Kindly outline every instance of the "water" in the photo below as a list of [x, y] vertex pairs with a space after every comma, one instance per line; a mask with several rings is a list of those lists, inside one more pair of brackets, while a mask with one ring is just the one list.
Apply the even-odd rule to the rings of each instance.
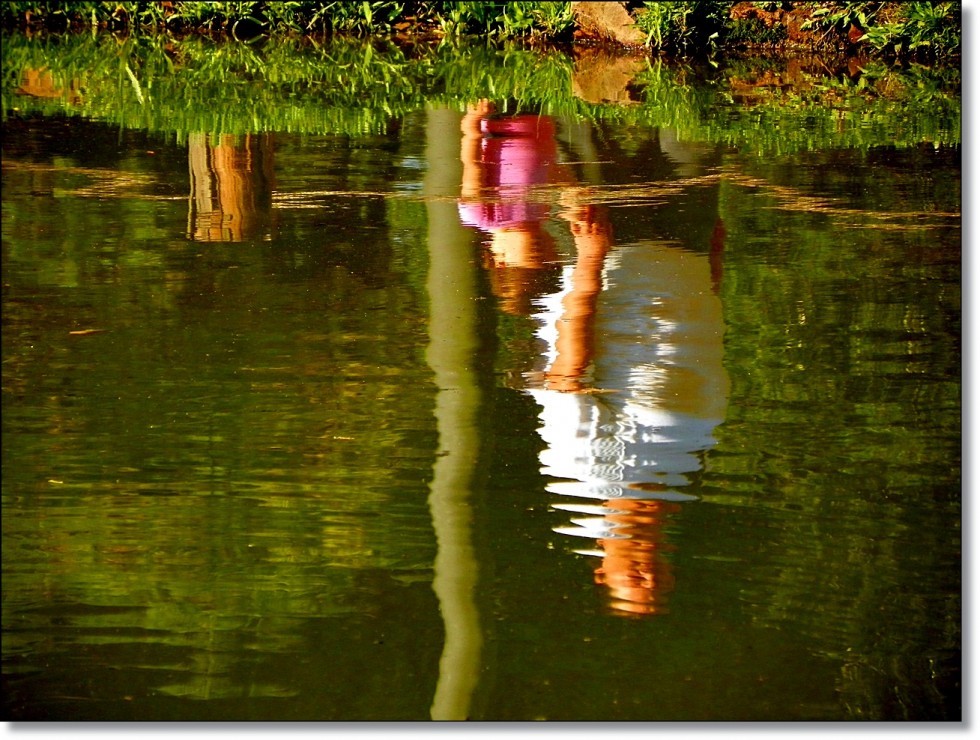
[[[782, 138], [768, 124], [793, 118], [785, 109], [760, 107], [745, 113], [664, 68], [628, 67], [645, 82], [645, 102], [589, 107], [564, 100], [522, 100], [513, 87], [489, 96], [451, 76], [469, 68], [504, 81], [514, 69], [552, 75], [562, 62], [515, 51], [429, 60], [434, 82], [403, 90], [387, 114], [373, 103], [316, 106], [298, 83], [260, 88], [251, 131], [236, 131], [247, 95], [234, 91], [226, 108], [173, 104], [148, 60], [116, 87], [91, 41], [72, 57], [5, 39], [3, 162], [3, 712], [8, 719], [527, 720], [951, 720], [960, 718], [960, 148], [934, 98], [796, 114], [806, 123]], [[74, 86], [13, 65], [41, 52], [53, 69], [80, 76]], [[262, 49], [270, 78], [313, 51]], [[226, 130], [196, 127], [221, 112]]]

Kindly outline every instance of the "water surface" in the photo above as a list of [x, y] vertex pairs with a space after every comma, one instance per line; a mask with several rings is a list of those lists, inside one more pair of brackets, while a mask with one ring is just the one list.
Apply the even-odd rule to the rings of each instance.
[[[157, 52], [129, 39], [108, 70], [105, 41], [4, 43], [3, 204], [3, 710], [8, 719], [527, 720], [952, 720], [960, 717], [960, 164], [957, 87], [922, 70], [858, 81], [804, 76], [799, 100], [770, 96], [752, 67], [727, 69], [732, 78], [757, 83], [751, 104], [713, 77], [636, 60], [604, 60], [612, 88], [588, 92], [598, 61], [478, 48], [455, 58], [355, 47], [222, 47], [224, 57], [181, 46], [172, 83]], [[287, 77], [302, 65], [315, 80], [321, 55], [358, 63], [335, 95]], [[204, 98], [198, 78], [229, 92], [224, 106]], [[387, 68], [395, 94], [373, 98]], [[805, 105], [818, 81], [831, 97]], [[258, 79], [265, 98], [241, 94]]]

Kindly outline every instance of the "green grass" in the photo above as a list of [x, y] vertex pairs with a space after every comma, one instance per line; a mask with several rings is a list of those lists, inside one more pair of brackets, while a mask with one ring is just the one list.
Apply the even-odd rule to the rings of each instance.
[[83, 26], [141, 31], [223, 31], [239, 37], [251, 37], [265, 33], [333, 32], [354, 35], [382, 35], [407, 28], [417, 31], [437, 31], [445, 35], [488, 34], [506, 37], [539, 36], [557, 39], [569, 36], [572, 28], [571, 2], [446, 2], [442, 0], [359, 0], [301, 0], [289, 2], [198, 2], [190, 1], [166, 3], [126, 0], [117, 2], [11, 2], [0, 5], [0, 17], [6, 27], [27, 24], [41, 25], [57, 30]]
[[637, 14], [637, 26], [647, 34], [647, 45], [655, 49], [671, 53], [710, 52], [716, 50], [723, 37], [732, 3], [720, 2], [713, 0], [687, 0], [672, 2], [646, 1]]
[[[244, 40], [264, 35], [327, 33], [361, 36], [383, 36], [401, 32], [439, 35], [450, 40], [475, 35], [502, 38], [531, 37], [551, 42], [570, 40], [575, 27], [570, 2], [492, 2], [432, 0], [300, 0], [286, 1], [152, 2], [140, 0], [53, 2], [38, 0], [0, 3], [0, 19], [5, 27], [38, 26], [55, 30], [95, 27], [132, 33], [160, 31], [225, 33]], [[790, 6], [810, 12], [805, 28], [828, 46], [844, 46], [852, 24], [866, 31], [862, 42], [876, 55], [901, 58], [943, 58], [959, 54], [961, 43], [960, 2], [882, 2], [831, 0], [805, 3], [755, 2], [759, 9], [770, 13]], [[657, 0], [634, 4], [637, 25], [646, 35], [649, 48], [672, 55], [705, 56], [746, 41], [777, 44], [787, 36], [782, 26], [767, 28], [758, 21], [730, 17], [735, 2], [722, 0]]]
[[920, 1], [896, 3], [836, 0], [832, 2], [813, 2], [812, 17], [807, 26], [827, 33], [835, 32], [840, 36], [853, 27], [864, 30], [861, 40], [885, 57], [900, 58], [941, 58], [959, 55], [961, 46], [961, 3]]

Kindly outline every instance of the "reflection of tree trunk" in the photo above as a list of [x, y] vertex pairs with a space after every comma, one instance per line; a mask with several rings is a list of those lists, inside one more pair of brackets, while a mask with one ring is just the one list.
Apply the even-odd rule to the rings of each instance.
[[271, 212], [271, 194], [273, 186], [273, 144], [271, 134], [248, 134], [241, 138], [229, 135], [221, 135], [215, 138], [203, 133], [192, 133], [189, 137], [189, 161], [191, 188], [188, 237], [197, 241], [241, 241], [260, 233], [267, 223]]
[[439, 450], [430, 487], [429, 504], [437, 541], [433, 588], [439, 601], [445, 627], [445, 644], [440, 664], [440, 674], [431, 710], [432, 720], [466, 720], [480, 669], [482, 639], [474, 592], [477, 576], [477, 563], [472, 542], [472, 514], [469, 498], [478, 446], [477, 414], [480, 397], [474, 362], [477, 343], [476, 276], [469, 232], [460, 225], [456, 203], [462, 173], [459, 158], [460, 117], [452, 111], [429, 109], [427, 123], [427, 172], [423, 190], [430, 199], [427, 203], [430, 267], [427, 285], [430, 303], [429, 342], [426, 355], [437, 385], [436, 414], [439, 436]]

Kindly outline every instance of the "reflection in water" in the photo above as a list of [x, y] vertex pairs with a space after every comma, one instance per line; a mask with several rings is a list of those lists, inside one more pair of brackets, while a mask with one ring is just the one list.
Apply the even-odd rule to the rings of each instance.
[[[665, 596], [673, 587], [664, 528], [668, 518], [680, 510], [679, 502], [696, 498], [679, 491], [702, 466], [700, 454], [713, 444], [712, 431], [724, 416], [729, 383], [722, 364], [723, 322], [718, 290], [724, 231], [720, 223], [713, 234], [710, 257], [652, 241], [614, 248], [607, 208], [584, 201], [568, 172], [558, 162], [554, 123], [549, 117], [533, 115], [496, 116], [492, 104], [482, 103], [470, 109], [462, 124], [464, 173], [460, 218], [489, 234], [491, 281], [506, 312], [532, 314], [539, 324], [538, 336], [545, 344], [543, 372], [529, 374], [527, 391], [541, 405], [539, 433], [547, 445], [541, 454], [542, 472], [555, 480], [546, 487], [550, 492], [599, 502], [555, 504], [557, 508], [583, 515], [558, 532], [595, 539], [598, 548], [578, 551], [602, 558], [595, 581], [608, 587], [616, 612], [648, 615], [665, 611]], [[558, 268], [554, 241], [544, 228], [551, 206], [535, 199], [542, 186], [562, 184], [559, 217], [569, 224], [575, 247], [574, 263]], [[543, 277], [558, 269], [559, 291], [545, 292]]]
[[613, 608], [623, 612], [642, 614], [665, 612], [666, 594], [673, 590], [674, 578], [670, 564], [661, 554], [673, 550], [662, 530], [670, 516], [680, 510], [680, 504], [669, 501], [628, 498], [623, 498], [600, 506], [557, 506], [566, 510], [593, 513], [593, 517], [574, 520], [575, 527], [556, 529], [561, 533], [595, 538], [600, 546], [599, 550], [579, 552], [602, 557], [602, 564], [595, 572], [595, 582], [609, 589]]
[[614, 103], [627, 105], [635, 102], [634, 79], [646, 68], [647, 62], [645, 58], [638, 56], [613, 53], [607, 48], [582, 46], [575, 49], [575, 62], [572, 75], [572, 90], [576, 97], [591, 103], [600, 104]]
[[274, 185], [273, 160], [273, 137], [269, 134], [249, 134], [239, 137], [224, 134], [213, 137], [203, 133], [191, 133], [188, 138], [190, 179], [191, 189], [188, 222], [188, 238], [196, 241], [215, 242], [238, 242], [261, 234], [267, 228], [271, 213], [271, 198]]
[[554, 122], [550, 117], [533, 115], [496, 116], [492, 103], [483, 102], [470, 107], [461, 124], [463, 169], [460, 214], [464, 224], [477, 227], [490, 234], [488, 264], [491, 282], [504, 310], [518, 315], [530, 311], [529, 299], [545, 286], [539, 282], [548, 276], [543, 268], [556, 267], [558, 258], [554, 238], [543, 228], [551, 208], [546, 200], [533, 201], [531, 192], [534, 187], [571, 180], [569, 174], [558, 165]]
[[20, 87], [16, 90], [17, 94], [27, 95], [38, 98], [63, 99], [68, 105], [79, 105], [82, 101], [82, 96], [77, 82], [73, 80], [68, 91], [57, 85], [50, 70], [46, 68], [36, 69], [29, 68], [24, 70]]
[[[549, 492], [602, 501], [601, 505], [561, 504], [556, 507], [586, 515], [561, 532], [598, 538], [599, 550], [583, 551], [604, 558], [596, 579], [611, 588], [617, 609], [640, 613], [663, 612], [665, 594], [673, 587], [668, 564], [661, 556], [668, 549], [660, 532], [670, 516], [680, 510], [675, 502], [694, 498], [680, 491], [702, 467], [700, 453], [713, 445], [712, 429], [723, 420], [728, 383], [722, 364], [722, 318], [720, 302], [712, 290], [709, 258], [656, 242], [619, 247], [606, 258], [603, 291], [592, 319], [598, 339], [590, 366], [593, 377], [589, 393], [557, 393], [547, 386], [528, 390], [542, 406], [540, 432], [549, 446], [542, 454], [543, 472], [559, 480], [548, 485]], [[572, 271], [558, 294], [544, 298], [541, 335], [552, 349], [551, 369], [561, 361], [561, 335], [566, 327], [565, 306], [578, 289]]]
[[[88, 47], [37, 36], [24, 56], [67, 91], [78, 69], [85, 110], [12, 92], [21, 82], [11, 44], [3, 139], [3, 701], [7, 716], [19, 720], [399, 720], [466, 715], [494, 720], [948, 720], [961, 716], [960, 193], [959, 100], [928, 95], [938, 115], [925, 115], [916, 76], [890, 79], [911, 92], [815, 118], [811, 107], [748, 107], [736, 117], [715, 72], [707, 87], [659, 83], [692, 70], [657, 65], [644, 75], [642, 126], [622, 109], [596, 125], [558, 119], [558, 156], [590, 190], [580, 203], [607, 206], [613, 225], [597, 272], [580, 257], [567, 219], [577, 203], [554, 183], [524, 189], [551, 206], [541, 230], [558, 257], [480, 272], [459, 220], [459, 115], [449, 116], [436, 144], [456, 182], [438, 195], [419, 194], [421, 172], [429, 179], [422, 114], [391, 117], [385, 135], [341, 138], [361, 112], [324, 110], [321, 84], [302, 102], [290, 94], [305, 87], [260, 75], [261, 101], [245, 93], [217, 117], [241, 122], [264, 106], [263, 130], [275, 130], [276, 184], [273, 239], [209, 245], [172, 239], [187, 230], [187, 131], [219, 131], [200, 102], [182, 107], [163, 64], [132, 65], [148, 94], [146, 110], [136, 108], [116, 39], [101, 35]], [[629, 450], [609, 454], [621, 477], [555, 460], [569, 477], [541, 480], [539, 425], [557, 450], [561, 435], [529, 393], [496, 388], [480, 407], [476, 478], [468, 479], [465, 395], [435, 381], [436, 341], [456, 341], [451, 320], [457, 275], [513, 277], [523, 316], [479, 312], [480, 359], [496, 345], [499, 377], [567, 403], [588, 461], [601, 441], [627, 446], [623, 405], [725, 421], [709, 454], [696, 452], [695, 432], [666, 424], [674, 443], [646, 445], [667, 481], [622, 463]], [[450, 106], [492, 78], [503, 95], [532, 78], [516, 53], [442, 56], [434, 66], [398, 56], [421, 100], [428, 89]], [[707, 274], [724, 281], [725, 361], [733, 382], [728, 408], [705, 406], [721, 392], [682, 392], [670, 379], [722, 378], [717, 334], [686, 334], [685, 294], [703, 314], [718, 308]], [[591, 337], [578, 370], [560, 374], [544, 360], [572, 356], [552, 341], [537, 367], [536, 325], [553, 338], [578, 288]], [[607, 604], [613, 587], [622, 606], [649, 609], [669, 597], [669, 618], [613, 619], [588, 607]], [[691, 161], [689, 137], [760, 143]], [[777, 133], [760, 129], [757, 115], [803, 133], [772, 157]], [[311, 68], [307, 44], [269, 63], [300, 74]], [[428, 256], [471, 263], [443, 281]], [[596, 557], [554, 555], [542, 540], [594, 552]], [[190, 73], [214, 56], [203, 46], [185, 56]], [[429, 331], [431, 297], [451, 331]], [[593, 498], [544, 492], [560, 480]], [[656, 119], [684, 126], [677, 138], [651, 127]], [[559, 92], [537, 73], [531, 97]], [[347, 71], [388, 69], [377, 54]], [[666, 500], [671, 491], [697, 494], [704, 503]], [[705, 257], [717, 211], [716, 260]], [[602, 224], [606, 214], [595, 208], [577, 220]], [[559, 380], [592, 392], [560, 392]], [[585, 537], [548, 532], [562, 524]], [[676, 356], [653, 353], [669, 341]]]
[[430, 264], [427, 285], [430, 307], [430, 336], [426, 356], [438, 389], [435, 410], [439, 435], [439, 449], [430, 486], [429, 504], [437, 542], [433, 587], [438, 598], [445, 628], [445, 643], [440, 662], [439, 679], [431, 708], [432, 720], [468, 720], [471, 699], [479, 673], [482, 645], [479, 616], [475, 602], [477, 563], [472, 538], [471, 486], [479, 445], [478, 413], [480, 394], [474, 362], [477, 344], [476, 279], [470, 257], [470, 237], [460, 226], [451, 201], [443, 198], [457, 193], [460, 174], [454, 144], [459, 115], [449, 110], [427, 110], [426, 160], [429, 165], [424, 185], [427, 196], [428, 240]]

